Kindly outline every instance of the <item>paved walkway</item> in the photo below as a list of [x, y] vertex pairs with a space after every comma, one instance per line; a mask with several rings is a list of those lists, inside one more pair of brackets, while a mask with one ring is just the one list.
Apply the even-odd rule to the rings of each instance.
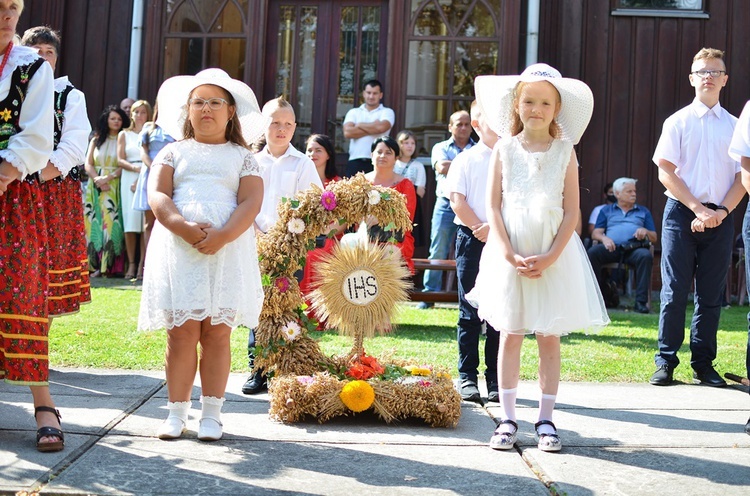
[[198, 442], [196, 436], [199, 408], [197, 387], [188, 433], [177, 441], [160, 441], [152, 435], [167, 413], [163, 373], [114, 370], [62, 369], [51, 373], [52, 390], [63, 416], [67, 448], [58, 454], [39, 454], [33, 446], [34, 428], [29, 390], [0, 384], [0, 494], [37, 490], [43, 494], [104, 494], [167, 495], [214, 494], [439, 495], [443, 494], [486, 495], [741, 495], [750, 495], [750, 437], [742, 431], [750, 410], [746, 387], [718, 389], [688, 385], [659, 388], [643, 384], [562, 384], [555, 419], [565, 446], [563, 453], [551, 454], [538, 451], [532, 436], [537, 394], [535, 383], [523, 383], [519, 389], [520, 438], [516, 451], [496, 452], [486, 446], [500, 408], [464, 403], [461, 421], [456, 429], [429, 428], [420, 423], [387, 426], [373, 418], [341, 419], [324, 424], [310, 423], [288, 425], [272, 422], [267, 415], [267, 395], [248, 397], [238, 393], [245, 376], [232, 374], [223, 415], [225, 438], [215, 443]]

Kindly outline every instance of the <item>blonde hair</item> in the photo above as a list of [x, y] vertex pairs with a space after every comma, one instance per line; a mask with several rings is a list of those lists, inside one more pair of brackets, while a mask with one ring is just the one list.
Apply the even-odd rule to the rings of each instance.
[[153, 111], [152, 107], [148, 101], [144, 100], [136, 100], [132, 105], [130, 111], [130, 125], [127, 129], [131, 130], [135, 128], [135, 123], [133, 117], [134, 111], [138, 108], [145, 107], [147, 111], [147, 121], [152, 121], [154, 118]]
[[[513, 137], [525, 129], [518, 112], [519, 100], [524, 87], [531, 83], [520, 81], [522, 82], [517, 83], [513, 91], [513, 102], [511, 110], [511, 121], [510, 132]], [[553, 117], [549, 127], [549, 133], [551, 137], [556, 138], [560, 136], [560, 129], [559, 125]], [[559, 91], [550, 82], [549, 84], [555, 89], [558, 104], [561, 105], [561, 99]]]
[[267, 117], [270, 117], [276, 110], [281, 109], [287, 109], [291, 111], [296, 121], [296, 115], [293, 106], [282, 95], [265, 103], [262, 109], [262, 114]]
[[24, 8], [24, 0], [14, 0], [13, 3], [17, 5], [19, 9], [19, 15], [23, 12]]
[[693, 63], [694, 63], [700, 60], [711, 59], [717, 59], [721, 61], [726, 69], [726, 64], [724, 58], [725, 52], [719, 49], [709, 48], [703, 47], [696, 53], [693, 59]]

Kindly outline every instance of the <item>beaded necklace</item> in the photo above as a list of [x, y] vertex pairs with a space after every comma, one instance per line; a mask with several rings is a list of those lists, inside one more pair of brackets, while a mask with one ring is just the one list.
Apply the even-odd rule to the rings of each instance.
[[0, 64], [0, 76], [1, 76], [9, 58], [11, 51], [13, 47], [13, 42], [9, 42], [6, 49], [1, 63]]

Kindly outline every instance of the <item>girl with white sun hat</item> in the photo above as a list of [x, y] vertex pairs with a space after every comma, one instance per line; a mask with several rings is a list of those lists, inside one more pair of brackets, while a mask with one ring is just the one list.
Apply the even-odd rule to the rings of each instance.
[[592, 115], [593, 97], [588, 85], [575, 79], [563, 78], [557, 70], [545, 64], [534, 64], [517, 76], [481, 76], [475, 79], [476, 98], [488, 124], [501, 138], [494, 148], [488, 180], [488, 216], [490, 235], [482, 255], [475, 287], [466, 297], [477, 308], [479, 315], [501, 333], [498, 367], [504, 417], [490, 440], [493, 449], [511, 449], [516, 441], [517, 429], [515, 406], [520, 364], [520, 352], [524, 334], [536, 334], [539, 351], [539, 371], [541, 394], [539, 420], [535, 425], [539, 449], [546, 451], [559, 451], [562, 445], [552, 418], [560, 375], [560, 336], [578, 330], [592, 330], [608, 325], [609, 319], [587, 255], [574, 231], [579, 211], [577, 160], [573, 145], [579, 141]]
[[159, 116], [157, 124], [179, 141], [167, 145], [154, 159], [149, 176], [148, 201], [158, 222], [153, 230], [148, 257], [149, 270], [145, 273], [138, 326], [145, 330], [167, 328], [166, 370], [169, 416], [157, 432], [159, 439], [179, 438], [186, 429], [193, 381], [199, 364], [196, 348], [200, 344], [200, 365], [202, 413], [197, 438], [206, 441], [219, 440], [223, 434], [220, 415], [230, 368], [230, 333], [239, 324], [251, 328], [257, 326], [263, 298], [254, 234], [251, 227], [263, 201], [263, 186], [257, 162], [246, 146], [264, 132], [267, 122], [261, 114], [254, 93], [245, 83], [231, 78], [221, 69], [207, 69], [194, 76], [176, 76], [164, 82], [158, 93]]

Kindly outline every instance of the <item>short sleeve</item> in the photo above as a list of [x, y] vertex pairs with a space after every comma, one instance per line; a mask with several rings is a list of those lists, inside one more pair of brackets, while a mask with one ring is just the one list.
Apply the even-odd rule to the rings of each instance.
[[345, 124], [351, 122], [356, 122], [356, 113], [357, 109], [353, 108], [346, 112], [344, 120], [343, 123]]
[[414, 167], [416, 167], [416, 173], [415, 186], [420, 187], [426, 187], [426, 175], [425, 168], [423, 163], [419, 161], [415, 161]]
[[395, 112], [390, 108], [385, 107], [384, 110], [383, 114], [384, 120], [386, 120], [390, 122], [391, 126], [393, 126], [395, 122]]
[[152, 166], [162, 165], [170, 167], [174, 169], [175, 168], [174, 163], [175, 159], [174, 158], [173, 147], [171, 144], [164, 147], [157, 155], [154, 159]]
[[259, 165], [253, 154], [249, 152], [245, 154], [243, 164], [240, 173], [240, 177], [243, 177], [251, 175], [256, 176], [260, 176], [260, 172]]
[[677, 166], [680, 166], [680, 158], [681, 150], [680, 146], [683, 123], [673, 115], [668, 118], [664, 123], [661, 135], [657, 144], [652, 160], [658, 167], [659, 160], [663, 159], [668, 161]]
[[645, 207], [640, 206], [642, 207], [639, 208], [644, 208], [645, 212], [644, 219], [644, 227], [649, 231], [656, 231], [656, 228], [654, 220], [652, 215], [650, 211]]
[[736, 161], [740, 161], [742, 157], [750, 157], [750, 101], [748, 101], [745, 106], [735, 127], [729, 149], [729, 154], [732, 159]]
[[608, 217], [607, 218], [606, 209], [610, 206], [604, 206], [599, 212], [595, 226], [596, 229], [601, 228], [606, 229]]

